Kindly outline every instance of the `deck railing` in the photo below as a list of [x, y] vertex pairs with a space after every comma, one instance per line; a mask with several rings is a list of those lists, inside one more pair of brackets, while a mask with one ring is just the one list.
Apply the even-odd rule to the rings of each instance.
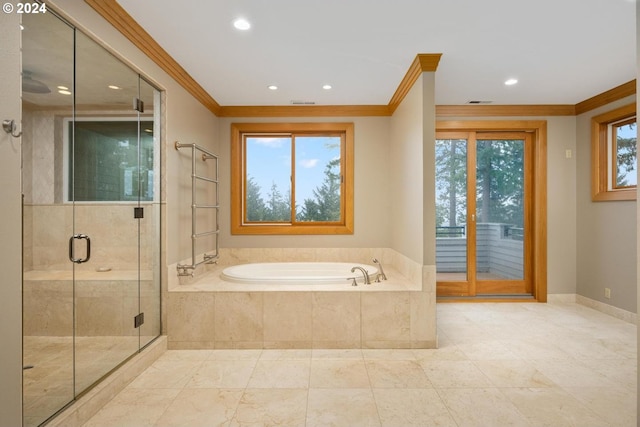
[[[501, 277], [517, 279], [523, 277], [523, 244], [524, 236], [523, 229], [506, 224], [498, 223], [477, 223], [476, 228], [476, 242], [477, 272], [492, 273]], [[458, 230], [464, 226], [456, 226], [450, 231], [445, 231], [446, 227], [436, 227], [436, 263], [438, 272], [465, 272], [467, 268], [466, 234]]]

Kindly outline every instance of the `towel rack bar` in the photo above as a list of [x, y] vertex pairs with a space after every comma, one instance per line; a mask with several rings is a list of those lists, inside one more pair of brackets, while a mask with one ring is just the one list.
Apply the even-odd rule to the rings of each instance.
[[177, 268], [179, 272], [179, 276], [193, 276], [193, 272], [189, 274], [187, 270], [194, 270], [198, 266], [206, 263], [213, 264], [219, 259], [219, 255], [211, 255], [205, 254], [202, 260], [190, 265], [177, 264]]
[[[195, 144], [183, 144], [177, 141], [174, 144], [176, 150], [183, 148], [191, 148], [191, 162], [192, 166], [191, 177], [191, 190], [192, 194], [191, 199], [191, 220], [192, 224], [191, 241], [191, 264], [177, 264], [178, 276], [193, 276], [193, 272], [197, 266], [203, 263], [215, 263], [219, 256], [219, 243], [218, 239], [219, 233], [219, 193], [218, 188], [219, 180], [218, 157], [206, 149]], [[215, 209], [215, 231], [211, 231], [199, 233], [196, 232], [197, 228], [196, 222], [198, 208], [210, 208]], [[198, 204], [196, 200], [196, 186], [197, 180], [201, 180], [215, 184], [215, 202], [207, 204]], [[201, 237], [215, 235], [215, 254], [209, 254], [205, 253], [201, 262], [196, 261], [196, 240]], [[211, 159], [215, 160], [215, 178], [211, 178], [197, 174], [196, 150], [203, 153], [201, 158], [204, 161]]]
[[219, 234], [219, 230], [215, 230], [215, 231], [204, 232], [195, 234], [191, 237], [198, 238], [216, 234]]
[[194, 148], [204, 154], [203, 159], [203, 160], [210, 159], [218, 159], [218, 156], [217, 156], [206, 149], [194, 143], [190, 144], [185, 144], [181, 143], [177, 140], [174, 144], [176, 151], [180, 148]]
[[207, 177], [196, 175], [194, 175], [194, 178], [202, 180], [209, 182], [216, 183], [218, 183], [219, 182], [215, 179]]

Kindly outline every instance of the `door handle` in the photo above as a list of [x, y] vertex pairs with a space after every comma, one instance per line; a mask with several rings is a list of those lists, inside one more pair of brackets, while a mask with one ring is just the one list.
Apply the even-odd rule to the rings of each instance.
[[[91, 253], [91, 242], [89, 236], [82, 234], [74, 234], [69, 240], [69, 258], [71, 262], [80, 264], [89, 261]], [[80, 258], [76, 259], [74, 254], [75, 240], [78, 239], [85, 239], [87, 244], [86, 249], [86, 258]]]

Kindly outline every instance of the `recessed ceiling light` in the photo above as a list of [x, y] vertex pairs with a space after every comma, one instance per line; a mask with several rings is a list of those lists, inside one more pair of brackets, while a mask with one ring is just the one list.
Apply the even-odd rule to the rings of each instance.
[[58, 93], [65, 95], [71, 95], [71, 92], [67, 90], [58, 90]]
[[272, 90], [274, 91], [278, 89], [278, 86], [274, 85], [270, 85], [269, 87], [268, 85], [268, 89]]
[[251, 28], [251, 24], [245, 19], [241, 18], [234, 20], [233, 24], [236, 29], [245, 31]]
[[518, 80], [514, 78], [509, 78], [511, 79], [506, 80], [504, 84], [508, 86], [514, 85], [518, 83]]
[[328, 84], [326, 84], [321, 87], [325, 90], [329, 90], [332, 89], [332, 86]]
[[121, 90], [122, 88], [116, 85], [110, 85], [107, 87], [113, 90]]

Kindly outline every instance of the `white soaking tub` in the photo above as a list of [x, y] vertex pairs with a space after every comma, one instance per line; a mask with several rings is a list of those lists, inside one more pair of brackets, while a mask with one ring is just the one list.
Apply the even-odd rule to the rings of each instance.
[[360, 285], [363, 281], [363, 272], [358, 269], [351, 271], [354, 267], [360, 267], [367, 271], [372, 283], [377, 276], [378, 270], [376, 266], [357, 263], [333, 262], [273, 262], [271, 263], [254, 263], [237, 265], [225, 268], [220, 276], [222, 280], [232, 282], [248, 284], [266, 284], [270, 285], [285, 284], [306, 284], [310, 285], [321, 284], [347, 284], [353, 282], [352, 278], [356, 278]]

